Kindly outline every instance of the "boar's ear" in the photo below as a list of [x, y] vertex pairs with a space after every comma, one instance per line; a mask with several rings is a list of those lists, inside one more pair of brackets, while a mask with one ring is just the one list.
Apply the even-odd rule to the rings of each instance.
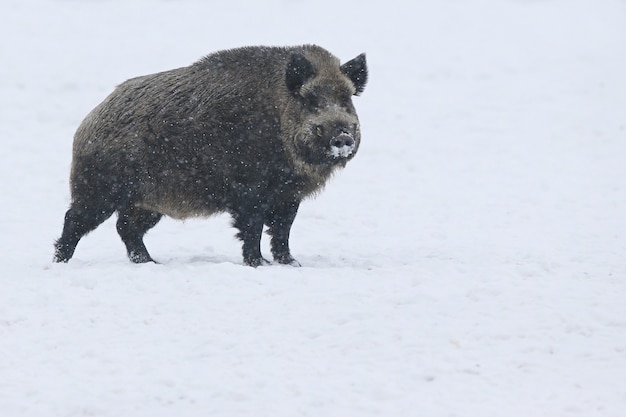
[[368, 78], [368, 74], [365, 54], [364, 53], [351, 60], [345, 63], [341, 67], [341, 72], [347, 76], [351, 80], [354, 85], [356, 90], [354, 95], [358, 95], [363, 92]]
[[298, 94], [302, 86], [305, 83], [315, 75], [315, 70], [312, 64], [302, 54], [296, 53], [292, 55], [287, 67], [285, 79], [288, 90], [295, 94]]

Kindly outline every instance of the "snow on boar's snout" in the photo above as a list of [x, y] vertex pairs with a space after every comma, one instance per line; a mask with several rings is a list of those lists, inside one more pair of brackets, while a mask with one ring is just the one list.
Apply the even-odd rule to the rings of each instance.
[[246, 47], [214, 53], [187, 67], [131, 79], [123, 83], [85, 118], [75, 133], [70, 179], [72, 204], [66, 214], [62, 235], [55, 244], [55, 262], [66, 262], [72, 257], [79, 240], [113, 214], [118, 213], [117, 230], [126, 247], [130, 260], [137, 263], [153, 261], [143, 242], [144, 234], [165, 215], [180, 219], [229, 212], [242, 243], [244, 263], [255, 267], [268, 262], [261, 256], [260, 243], [263, 227], [267, 225], [274, 260], [284, 264], [299, 265], [289, 251], [290, 229], [302, 200], [318, 192], [335, 170], [344, 166], [357, 152], [361, 138], [359, 121], [351, 98], [363, 91], [368, 78], [364, 53], [343, 64], [329, 52], [315, 45], [292, 47]]

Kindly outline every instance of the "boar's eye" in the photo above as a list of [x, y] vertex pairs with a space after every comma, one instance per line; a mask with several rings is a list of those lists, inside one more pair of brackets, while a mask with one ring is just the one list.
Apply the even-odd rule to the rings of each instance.
[[318, 94], [314, 93], [309, 93], [303, 98], [305, 98], [307, 106], [312, 107], [310, 108], [316, 109], [320, 107], [321, 101], [320, 97]]
[[339, 104], [343, 109], [349, 113], [352, 113], [354, 109], [352, 102], [351, 96], [341, 96], [339, 99]]

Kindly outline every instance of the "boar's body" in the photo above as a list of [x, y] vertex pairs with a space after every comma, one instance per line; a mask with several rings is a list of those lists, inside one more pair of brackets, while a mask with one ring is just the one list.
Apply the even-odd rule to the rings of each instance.
[[357, 151], [360, 140], [359, 123], [350, 98], [363, 90], [367, 77], [364, 54], [341, 66], [336, 57], [320, 47], [309, 45], [289, 48], [249, 47], [219, 52], [206, 57], [191, 66], [128, 80], [122, 84], [86, 117], [75, 134], [71, 175], [72, 204], [66, 214], [63, 234], [56, 244], [55, 261], [65, 262], [71, 258], [79, 239], [118, 211], [117, 229], [126, 246], [129, 258], [135, 262], [153, 261], [143, 243], [143, 235], [165, 215], [180, 219], [223, 212], [231, 213], [243, 244], [244, 262], [252, 267], [265, 263], [259, 250], [263, 224], [268, 225], [274, 259], [281, 263], [297, 264], [289, 252], [289, 232], [301, 200], [321, 189], [334, 170], [344, 165]]

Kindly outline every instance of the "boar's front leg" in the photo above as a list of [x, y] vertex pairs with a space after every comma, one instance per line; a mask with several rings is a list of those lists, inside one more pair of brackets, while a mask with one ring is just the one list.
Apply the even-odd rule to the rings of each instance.
[[260, 244], [263, 227], [263, 219], [264, 217], [261, 203], [258, 203], [252, 206], [247, 205], [231, 211], [234, 221], [233, 226], [239, 230], [237, 236], [243, 243], [242, 247], [243, 253], [244, 263], [249, 266], [256, 267], [270, 263], [261, 256]]
[[266, 223], [269, 228], [267, 232], [271, 237], [271, 250], [275, 261], [284, 264], [295, 266], [301, 266], [299, 262], [292, 257], [289, 246], [289, 237], [291, 228], [299, 207], [300, 201], [291, 201], [287, 202], [282, 202], [270, 208], [266, 219]]

